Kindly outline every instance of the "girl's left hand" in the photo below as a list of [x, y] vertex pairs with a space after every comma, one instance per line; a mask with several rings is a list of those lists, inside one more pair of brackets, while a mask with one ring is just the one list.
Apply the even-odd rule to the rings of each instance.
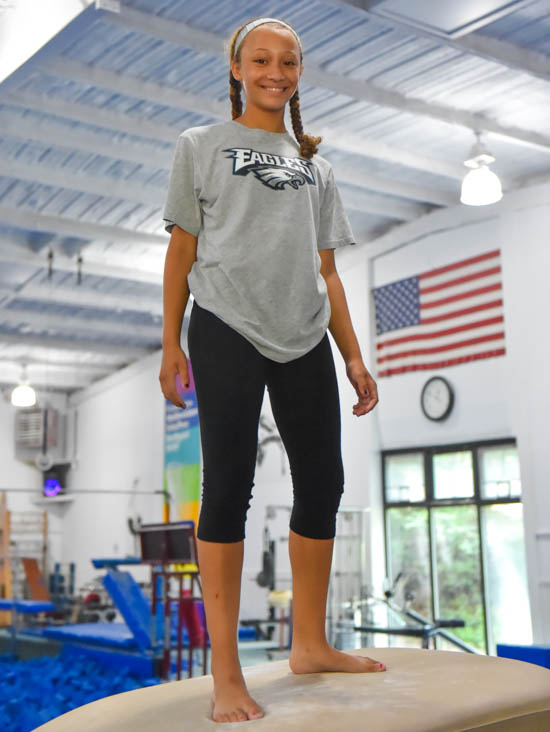
[[366, 368], [362, 360], [352, 360], [346, 366], [346, 373], [360, 400], [353, 407], [353, 412], [357, 417], [367, 413], [372, 410], [379, 401], [376, 383]]

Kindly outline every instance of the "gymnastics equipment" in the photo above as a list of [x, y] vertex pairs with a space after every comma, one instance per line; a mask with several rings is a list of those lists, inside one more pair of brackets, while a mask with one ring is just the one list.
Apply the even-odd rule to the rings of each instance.
[[[374, 673], [347, 673], [329, 672], [297, 675], [291, 672], [286, 660], [242, 668], [249, 692], [264, 711], [264, 718], [228, 724], [227, 729], [297, 732], [372, 731], [401, 732], [541, 732], [550, 728], [550, 669], [521, 661], [460, 652], [404, 648], [365, 648], [348, 652], [355, 655], [366, 655], [385, 663], [388, 670]], [[38, 728], [33, 732], [73, 732], [80, 729], [89, 732], [164, 732], [206, 732], [214, 729], [211, 713], [212, 676], [203, 676], [114, 695], [77, 708]]]
[[[344, 506], [338, 511], [327, 603], [327, 639], [337, 648], [343, 648], [340, 644], [341, 628], [346, 633], [350, 630], [345, 611], [350, 605], [364, 602], [367, 595], [367, 552], [368, 524], [370, 508]], [[262, 567], [256, 578], [257, 585], [271, 590], [267, 595], [268, 613], [267, 618], [247, 618], [240, 621], [241, 626], [253, 626], [260, 640], [271, 641], [275, 630], [279, 625], [279, 648], [266, 649], [266, 654], [270, 660], [274, 660], [276, 650], [290, 649], [292, 637], [292, 613], [291, 594], [285, 584], [290, 585], [290, 568], [286, 549], [281, 554], [283, 570], [277, 570], [277, 544], [288, 542], [288, 522], [292, 506], [270, 504], [265, 507], [265, 517], [263, 537]]]

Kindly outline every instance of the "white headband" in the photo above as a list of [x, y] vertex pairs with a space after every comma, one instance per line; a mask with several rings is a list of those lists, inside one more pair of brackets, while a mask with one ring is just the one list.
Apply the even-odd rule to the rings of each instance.
[[269, 22], [274, 22], [279, 23], [287, 28], [292, 32], [296, 39], [302, 52], [302, 48], [300, 40], [293, 28], [283, 21], [273, 18], [262, 18], [257, 20], [252, 21], [242, 28], [237, 37], [234, 48], [234, 56], [236, 56], [237, 51], [245, 36], [252, 30], [262, 24]]

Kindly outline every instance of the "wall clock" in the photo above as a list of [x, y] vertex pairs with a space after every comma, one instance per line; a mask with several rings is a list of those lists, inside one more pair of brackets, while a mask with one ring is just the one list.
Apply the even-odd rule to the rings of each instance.
[[420, 399], [422, 411], [427, 418], [433, 421], [441, 421], [448, 417], [453, 407], [454, 401], [454, 392], [450, 383], [443, 376], [433, 376], [424, 385], [422, 390]]

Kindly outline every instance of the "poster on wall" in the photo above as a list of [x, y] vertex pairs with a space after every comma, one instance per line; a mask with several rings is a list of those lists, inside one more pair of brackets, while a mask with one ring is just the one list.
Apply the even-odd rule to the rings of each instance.
[[165, 400], [164, 475], [163, 488], [169, 493], [171, 502], [171, 521], [184, 520], [194, 520], [196, 532], [200, 507], [200, 439], [198, 413], [194, 380], [191, 362], [188, 358], [189, 388], [185, 390], [183, 401], [187, 404], [185, 409], [176, 406], [166, 399]]

